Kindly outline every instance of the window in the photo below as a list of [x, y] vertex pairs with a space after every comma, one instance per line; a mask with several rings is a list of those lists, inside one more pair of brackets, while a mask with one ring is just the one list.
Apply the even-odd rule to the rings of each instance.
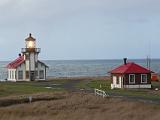
[[131, 84], [135, 84], [135, 74], [130, 74], [129, 77], [129, 83]]
[[119, 77], [117, 76], [116, 84], [119, 84]]
[[12, 71], [12, 79], [14, 79], [14, 71]]
[[147, 74], [141, 74], [141, 83], [147, 83]]
[[11, 80], [11, 69], [9, 72], [9, 77]]
[[38, 62], [36, 62], [35, 65], [36, 68], [38, 68]]
[[37, 69], [35, 72], [35, 78], [38, 79], [39, 78]]
[[18, 79], [23, 79], [23, 71], [18, 71]]
[[44, 70], [40, 70], [39, 73], [39, 77], [40, 79], [44, 79]]
[[26, 79], [29, 79], [29, 71], [26, 71]]

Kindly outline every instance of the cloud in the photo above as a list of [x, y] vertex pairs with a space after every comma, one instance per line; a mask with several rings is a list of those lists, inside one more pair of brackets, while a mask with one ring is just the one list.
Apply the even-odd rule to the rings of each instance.
[[133, 15], [147, 15], [159, 13], [160, 9], [158, 5], [160, 4], [158, 0], [131, 0], [13, 0], [1, 0], [0, 3], [0, 13], [4, 15], [0, 17], [3, 22], [10, 20], [18, 21], [38, 19], [42, 20], [51, 18], [77, 14], [82, 12], [83, 13], [88, 11], [92, 11], [97, 10], [101, 11], [103, 10], [106, 15], [109, 14], [116, 15], [124, 15], [124, 14], [128, 16]]

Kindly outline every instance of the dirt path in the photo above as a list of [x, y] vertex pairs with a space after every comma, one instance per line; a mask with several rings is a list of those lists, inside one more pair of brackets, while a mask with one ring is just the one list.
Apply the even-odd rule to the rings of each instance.
[[[63, 88], [69, 91], [74, 92], [79, 92], [84, 91], [89, 93], [93, 93], [95, 91], [91, 88], [87, 87], [83, 89], [81, 89], [75, 86], [81, 83], [83, 81], [81, 80], [69, 80], [68, 82], [61, 86], [63, 87]], [[85, 80], [85, 84], [88, 84], [90, 81], [89, 80]]]
[[63, 85], [63, 88], [67, 89], [65, 90], [73, 91], [74, 92], [80, 90], [75, 87], [75, 86], [81, 82], [81, 80], [69, 80], [68, 82]]

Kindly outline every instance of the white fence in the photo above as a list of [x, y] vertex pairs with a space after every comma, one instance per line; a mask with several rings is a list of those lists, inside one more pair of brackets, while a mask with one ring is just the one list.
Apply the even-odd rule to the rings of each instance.
[[106, 92], [105, 91], [97, 89], [94, 89], [95, 95], [98, 95], [104, 97], [102, 98], [107, 97], [110, 95], [106, 94]]

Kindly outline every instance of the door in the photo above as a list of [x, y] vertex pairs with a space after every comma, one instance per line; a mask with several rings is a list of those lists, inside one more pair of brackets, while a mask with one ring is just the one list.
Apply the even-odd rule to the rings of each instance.
[[113, 76], [113, 83], [114, 87], [116, 87], [117, 81], [117, 77], [115, 76]]
[[30, 80], [33, 81], [35, 80], [35, 72], [33, 71], [31, 71], [30, 76]]

